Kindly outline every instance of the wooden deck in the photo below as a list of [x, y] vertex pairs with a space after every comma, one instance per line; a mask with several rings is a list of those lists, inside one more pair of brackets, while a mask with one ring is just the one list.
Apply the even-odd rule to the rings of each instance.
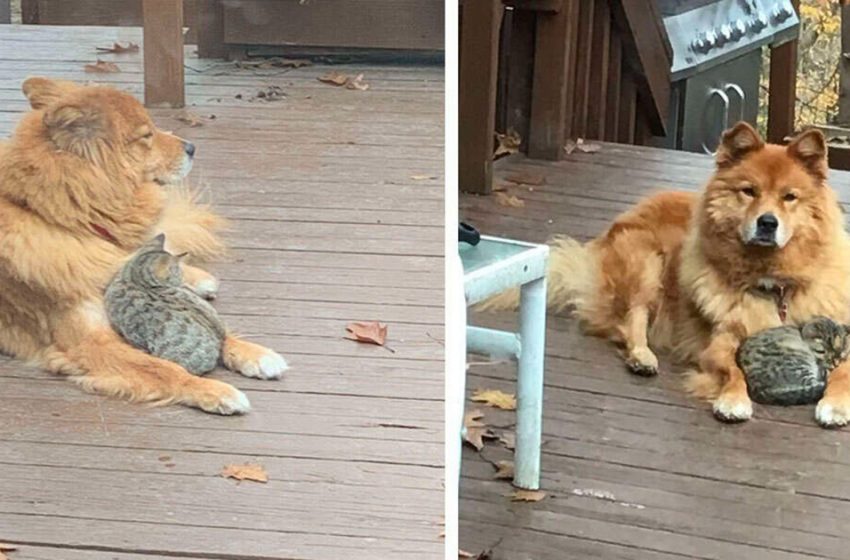
[[[173, 118], [177, 111], [153, 111], [158, 125], [193, 140], [199, 150], [191, 179], [232, 223], [233, 259], [214, 268], [223, 283], [217, 306], [234, 329], [281, 352], [293, 367], [280, 382], [260, 382], [222, 371], [212, 374], [246, 391], [255, 410], [245, 417], [222, 418], [179, 407], [153, 409], [82, 394], [73, 384], [7, 359], [0, 362], [0, 541], [19, 545], [10, 560], [84, 560], [175, 558], [242, 560], [301, 559], [432, 559], [442, 555], [443, 363], [443, 69], [436, 66], [311, 66], [298, 69], [240, 69], [225, 62], [199, 60], [187, 49], [187, 98], [191, 111], [210, 120], [193, 129]], [[6, 26], [0, 26], [0, 133], [6, 137], [27, 105], [19, 85], [29, 74], [108, 83], [142, 94], [140, 54], [96, 55], [95, 47], [142, 39], [139, 29]], [[380, 320], [389, 324], [389, 349], [343, 340], [347, 321]], [[239, 483], [218, 476], [224, 464], [259, 461], [269, 472], [269, 484]], [[316, 80], [330, 70], [363, 75], [371, 87], [365, 92], [333, 87]], [[99, 57], [119, 64], [120, 74], [86, 74], [82, 67]], [[280, 86], [287, 97], [280, 101], [250, 100], [262, 87]]]
[[[826, 431], [814, 425], [813, 407], [779, 408], [756, 406], [754, 420], [740, 425], [723, 425], [714, 419], [707, 404], [688, 399], [680, 389], [678, 372], [665, 364], [658, 378], [646, 379], [628, 374], [613, 348], [604, 341], [582, 336], [570, 318], [548, 317], [542, 489], [548, 496], [539, 503], [510, 503], [510, 484], [495, 480], [492, 462], [511, 458], [499, 441], [489, 441], [481, 454], [465, 448], [461, 489], [460, 547], [473, 553], [493, 548], [492, 560], [604, 559], [669, 560], [678, 558], [729, 559], [849, 558], [850, 554], [850, 430]], [[708, 178], [713, 162], [706, 156], [608, 144], [595, 154], [575, 153], [560, 163], [531, 161], [515, 156], [497, 163], [497, 186], [510, 172], [541, 173], [547, 178], [544, 186], [507, 189], [525, 202], [525, 207], [501, 207], [493, 197], [462, 196], [460, 216], [487, 233], [540, 242], [559, 232], [586, 239], [601, 232], [615, 215], [647, 194], [660, 189], [697, 189]], [[510, 365], [473, 365], [467, 383], [469, 390], [491, 387], [513, 392], [515, 369]], [[510, 431], [514, 414], [467, 404], [468, 409], [481, 408], [488, 424]], [[832, 181], [845, 205], [850, 201], [850, 173], [832, 172]], [[489, 326], [508, 326], [516, 320], [511, 314], [477, 315], [470, 319]]]

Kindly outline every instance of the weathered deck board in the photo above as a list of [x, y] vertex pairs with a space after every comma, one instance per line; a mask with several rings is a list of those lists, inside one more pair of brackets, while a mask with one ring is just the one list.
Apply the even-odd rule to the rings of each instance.
[[[187, 49], [187, 101], [192, 111], [210, 120], [194, 129], [175, 119], [176, 111], [153, 110], [158, 125], [193, 140], [199, 150], [190, 182], [230, 220], [231, 256], [212, 267], [223, 283], [216, 305], [233, 329], [286, 355], [292, 368], [281, 382], [264, 382], [219, 371], [211, 375], [235, 384], [250, 397], [254, 410], [245, 417], [221, 418], [178, 407], [155, 409], [87, 395], [62, 379], [5, 358], [0, 362], [0, 542], [21, 543], [11, 558], [57, 560], [172, 558], [239, 560], [373, 558], [431, 559], [441, 556], [443, 433], [443, 178], [442, 68], [419, 66], [313, 66], [285, 72], [245, 70], [224, 62], [199, 60]], [[0, 136], [9, 135], [27, 105], [19, 89], [23, 78], [37, 74], [111, 84], [142, 94], [141, 55], [97, 55], [93, 47], [142, 39], [138, 29], [0, 26]], [[380, 320], [389, 323], [388, 349], [343, 340], [347, 321]], [[217, 476], [225, 464], [259, 461], [269, 471], [269, 484], [236, 483]], [[359, 92], [324, 85], [315, 79], [330, 70], [364, 74], [372, 89]], [[268, 85], [280, 85], [289, 97], [274, 103], [248, 101], [249, 96]], [[98, 57], [118, 62], [120, 74], [85, 74], [82, 66]]]
[[[757, 559], [846, 558], [850, 540], [846, 529], [850, 516], [850, 430], [826, 431], [814, 425], [812, 407], [775, 408], [756, 405], [755, 420], [737, 426], [718, 424], [708, 406], [683, 395], [677, 368], [665, 363], [658, 378], [646, 379], [628, 375], [615, 349], [604, 341], [582, 335], [570, 317], [548, 317], [542, 487], [549, 495], [537, 504], [515, 504], [503, 495], [511, 491], [509, 484], [493, 480], [491, 461], [510, 459], [510, 454], [496, 442], [488, 443], [481, 455], [465, 448], [461, 492], [461, 547], [472, 552], [494, 547], [493, 560], [582, 558], [671, 560], [681, 558], [720, 559], [739, 557]], [[506, 187], [526, 203], [522, 208], [500, 206], [493, 197], [461, 196], [461, 217], [487, 233], [540, 242], [560, 233], [586, 240], [600, 233], [614, 216], [647, 195], [662, 189], [698, 190], [714, 165], [707, 156], [609, 144], [596, 154], [575, 153], [562, 162], [540, 162], [514, 156], [497, 164], [497, 185], [513, 173], [538, 173], [547, 178], [543, 186]], [[514, 391], [515, 369], [507, 364], [484, 364], [472, 366], [466, 386]], [[511, 327], [517, 319], [511, 313], [475, 314], [471, 320], [488, 326]], [[832, 171], [830, 179], [845, 207], [850, 203], [850, 174]], [[513, 414], [485, 409], [485, 421], [507, 427], [514, 421]], [[615, 501], [574, 494], [589, 490], [611, 493]]]

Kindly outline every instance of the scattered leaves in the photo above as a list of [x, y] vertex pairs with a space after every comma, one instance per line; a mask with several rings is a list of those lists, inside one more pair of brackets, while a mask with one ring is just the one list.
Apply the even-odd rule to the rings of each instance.
[[464, 419], [464, 440], [471, 445], [478, 451], [482, 450], [484, 446], [484, 439], [494, 439], [498, 436], [484, 423], [479, 421], [483, 417], [483, 413], [479, 410], [473, 410], [465, 414]]
[[497, 158], [501, 156], [517, 153], [521, 144], [522, 139], [517, 131], [511, 128], [505, 133], [500, 133], [496, 132], [496, 137], [498, 144], [494, 154], [494, 158]]
[[96, 52], [107, 53], [121, 54], [126, 53], [134, 53], [139, 51], [139, 45], [134, 43], [130, 42], [125, 46], [117, 42], [114, 42], [112, 47], [96, 47]]
[[581, 138], [576, 139], [578, 140], [568, 140], [563, 148], [564, 152], [568, 155], [577, 150], [586, 153], [593, 153], [597, 152], [601, 149], [601, 145], [596, 143], [588, 142]]
[[90, 73], [117, 73], [121, 71], [117, 64], [110, 62], [97, 59], [97, 62], [94, 64], [86, 64], [84, 67], [85, 72]]
[[347, 81], [345, 85], [346, 88], [361, 91], [365, 91], [369, 89], [370, 85], [363, 81], [364, 74], [360, 73], [354, 78]]
[[178, 113], [175, 117], [179, 121], [189, 125], [191, 127], [198, 127], [203, 126], [204, 122], [202, 118], [196, 114], [186, 109], [184, 109]]
[[516, 441], [514, 432], [503, 432], [499, 437], [499, 442], [503, 444], [505, 448], [512, 451], [515, 450]]
[[11, 552], [17, 550], [17, 547], [10, 544], [2, 543], [0, 541], [0, 560], [9, 560], [5, 552]]
[[486, 390], [478, 389], [472, 395], [471, 400], [475, 402], [481, 402], [493, 407], [499, 408], [505, 410], [516, 410], [517, 405], [515, 395], [513, 394], [508, 394], [498, 390]]
[[345, 86], [349, 79], [347, 75], [337, 72], [332, 72], [316, 78], [321, 82], [336, 86]]
[[248, 463], [240, 465], [233, 464], [225, 466], [220, 475], [225, 478], [232, 478], [241, 481], [246, 480], [264, 483], [268, 482], [268, 475], [264, 467], [258, 464], [253, 464]]
[[503, 460], [493, 464], [497, 470], [495, 474], [494, 473], [494, 478], [498, 480], [512, 480], [514, 477], [514, 465], [513, 461], [507, 461]]
[[546, 178], [542, 173], [522, 172], [514, 172], [505, 177], [505, 180], [512, 183], [529, 185], [540, 186], [546, 184]]
[[349, 333], [345, 338], [361, 342], [369, 343], [384, 346], [386, 340], [388, 328], [386, 325], [376, 321], [369, 321], [367, 322], [352, 322], [347, 325], [346, 329]]
[[497, 203], [503, 206], [510, 207], [521, 208], [525, 206], [525, 201], [521, 199], [515, 195], [511, 195], [501, 191], [497, 191], [495, 195]]
[[546, 492], [538, 490], [535, 491], [518, 489], [512, 493], [507, 495], [511, 497], [511, 501], [518, 502], [538, 502], [542, 500], [546, 497]]

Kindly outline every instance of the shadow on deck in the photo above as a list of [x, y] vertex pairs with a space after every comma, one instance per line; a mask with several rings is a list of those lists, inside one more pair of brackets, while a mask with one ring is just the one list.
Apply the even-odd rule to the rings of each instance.
[[[241, 69], [222, 61], [198, 60], [187, 47], [187, 104], [205, 123], [194, 129], [174, 118], [178, 111], [153, 110], [157, 125], [192, 140], [199, 150], [191, 180], [231, 223], [232, 259], [214, 266], [223, 286], [216, 305], [233, 329], [284, 354], [292, 368], [281, 382], [262, 382], [219, 371], [211, 375], [239, 386], [251, 399], [254, 411], [245, 417], [221, 418], [178, 407], [153, 409], [86, 395], [65, 381], [8, 359], [0, 363], [0, 541], [19, 545], [12, 558], [70, 560], [181, 558], [216, 559], [430, 559], [441, 555], [443, 432], [443, 330], [443, 70], [436, 66], [311, 66], [294, 69]], [[140, 29], [0, 25], [0, 137], [7, 137], [27, 105], [19, 86], [27, 76], [36, 75], [111, 84], [142, 95], [140, 54], [97, 54], [94, 47], [141, 40]], [[376, 319], [389, 324], [389, 350], [343, 339], [347, 322]], [[224, 464], [259, 461], [269, 472], [269, 484], [236, 483], [218, 476]], [[316, 78], [331, 70], [365, 77], [369, 91], [354, 91], [322, 84]], [[98, 57], [118, 63], [120, 74], [89, 74], [82, 69]], [[260, 90], [274, 84], [286, 95], [279, 102], [254, 99]]]
[[[641, 560], [685, 558], [726, 559], [848, 558], [850, 509], [850, 430], [828, 431], [815, 426], [812, 407], [781, 408], [756, 406], [754, 420], [740, 425], [725, 425], [715, 421], [707, 404], [691, 400], [681, 392], [679, 371], [665, 365], [657, 378], [647, 379], [628, 374], [614, 348], [602, 340], [582, 336], [571, 318], [548, 317], [542, 489], [548, 496], [539, 503], [512, 503], [505, 495], [512, 491], [509, 483], [495, 480], [493, 462], [512, 458], [498, 441], [489, 441], [481, 453], [464, 448], [461, 488], [461, 548], [474, 552], [493, 548], [493, 560], [592, 558]], [[531, 161], [517, 155], [496, 164], [497, 186], [511, 173], [542, 174], [547, 182], [541, 186], [508, 187], [506, 193], [524, 200], [524, 207], [501, 206], [494, 197], [461, 196], [460, 215], [485, 233], [539, 242], [559, 233], [587, 239], [601, 233], [616, 215], [650, 193], [664, 189], [697, 190], [709, 176], [713, 162], [706, 156], [605, 143], [596, 154], [574, 153], [562, 162]], [[514, 392], [515, 367], [503, 363], [471, 366], [467, 388], [496, 388]], [[486, 326], [506, 327], [515, 321], [513, 314], [477, 314], [470, 319]], [[483, 408], [486, 423], [510, 432], [513, 414]], [[832, 171], [831, 179], [845, 205], [850, 201], [850, 174]]]

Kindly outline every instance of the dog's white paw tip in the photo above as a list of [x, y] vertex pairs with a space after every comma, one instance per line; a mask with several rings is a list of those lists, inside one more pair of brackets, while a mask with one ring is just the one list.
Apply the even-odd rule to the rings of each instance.
[[730, 402], [720, 399], [718, 399], [713, 406], [714, 413], [719, 419], [732, 422], [738, 422], [747, 420], [751, 418], [753, 413], [752, 403], [748, 400], [744, 401]]
[[815, 412], [815, 416], [818, 423], [823, 426], [830, 427], [836, 427], [846, 425], [850, 419], [847, 414], [843, 413], [827, 402], [820, 401], [817, 406]]
[[219, 290], [219, 281], [214, 278], [204, 278], [197, 282], [194, 287], [195, 292], [202, 297], [213, 299]]
[[234, 389], [232, 396], [223, 398], [219, 406], [219, 412], [224, 415], [235, 415], [248, 413], [251, 409], [250, 402], [245, 394], [238, 390]]
[[277, 379], [281, 377], [284, 371], [288, 370], [288, 365], [285, 359], [280, 355], [274, 352], [270, 352], [259, 359], [259, 364], [260, 376], [267, 379]]

